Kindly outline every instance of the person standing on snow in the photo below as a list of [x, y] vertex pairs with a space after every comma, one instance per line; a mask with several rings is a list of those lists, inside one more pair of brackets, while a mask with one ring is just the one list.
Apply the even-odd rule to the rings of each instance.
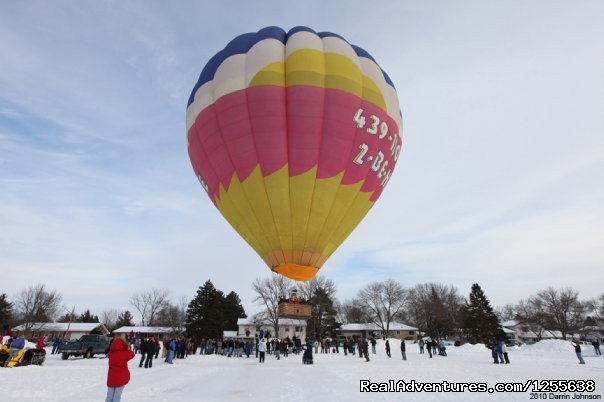
[[386, 340], [385, 347], [387, 356], [390, 358], [391, 358], [391, 354], [389, 340]]
[[366, 357], [366, 362], [368, 362], [370, 361], [369, 356], [369, 350], [368, 352], [369, 346], [369, 342], [365, 339], [363, 339], [362, 345], [362, 349], [365, 359]]
[[494, 339], [493, 342], [489, 347], [491, 350], [491, 355], [493, 359], [493, 363], [495, 364], [499, 364], [498, 359], [498, 357], [496, 349], [496, 342]]
[[259, 360], [260, 363], [264, 363], [265, 361], [265, 354], [267, 349], [265, 341], [263, 337], [258, 344]]
[[116, 335], [111, 344], [108, 355], [108, 365], [107, 386], [108, 388], [105, 402], [119, 402], [123, 391], [130, 379], [130, 373], [128, 367], [128, 361], [132, 360], [135, 356], [134, 352], [130, 350], [129, 345], [118, 335]]
[[274, 352], [277, 359], [277, 360], [281, 360], [280, 359], [281, 343], [279, 339], [275, 339], [274, 342]]
[[142, 368], [143, 365], [146, 357], [148, 345], [148, 338], [145, 336], [140, 342], [138, 349], [140, 351], [141, 357], [139, 364], [139, 368]]
[[503, 353], [503, 349], [502, 345], [505, 343], [502, 341], [500, 341], [496, 343], [496, 353], [499, 359], [499, 363], [503, 364], [505, 362], [504, 360]]
[[165, 362], [171, 364], [173, 364], [173, 360], [175, 353], [177, 345], [175, 340], [172, 337], [168, 343], [168, 353]]
[[147, 340], [146, 347], [146, 358], [144, 363], [144, 367], [147, 368], [151, 368], [154, 355], [156, 354], [156, 346], [154, 337], [152, 337]]
[[372, 353], [375, 354], [376, 354], [376, 343], [377, 343], [374, 337], [373, 339], [372, 337], [371, 341], [372, 349]]
[[506, 343], [502, 343], [502, 353], [505, 360], [505, 364], [510, 364], [509, 357], [508, 358], [507, 348], [505, 344]]
[[405, 341], [403, 338], [401, 341], [401, 347], [400, 345], [402, 357], [403, 360], [407, 360], [406, 357], [406, 348]]
[[579, 343], [574, 341], [573, 341], [570, 343], [574, 346], [577, 357], [579, 360], [579, 364], [585, 364], [585, 362], [582, 356], [581, 348]]
[[52, 349], [51, 354], [59, 353], [58, 352], [58, 350], [61, 345], [61, 341], [59, 337], [56, 337], [52, 345]]

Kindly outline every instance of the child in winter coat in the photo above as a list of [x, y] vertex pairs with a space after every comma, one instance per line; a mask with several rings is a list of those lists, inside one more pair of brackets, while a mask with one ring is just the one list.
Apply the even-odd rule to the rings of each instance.
[[105, 402], [119, 402], [124, 388], [130, 379], [130, 373], [128, 367], [128, 362], [135, 357], [134, 352], [130, 350], [129, 346], [123, 338], [116, 336], [112, 342], [108, 356], [108, 371], [107, 382], [108, 390]]

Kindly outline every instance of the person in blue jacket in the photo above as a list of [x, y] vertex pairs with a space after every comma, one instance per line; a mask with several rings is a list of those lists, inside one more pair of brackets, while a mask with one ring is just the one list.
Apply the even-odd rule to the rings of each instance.
[[56, 337], [54, 341], [53, 341], [51, 354], [55, 354], [58, 353], [58, 350], [61, 345], [61, 341], [59, 337]]
[[504, 343], [503, 341], [499, 341], [496, 343], [495, 350], [497, 355], [499, 359], [499, 363], [504, 364], [503, 347]]
[[173, 339], [171, 339], [168, 344], [168, 355], [165, 361], [166, 363], [173, 364], [173, 360], [177, 345], [176, 341]]

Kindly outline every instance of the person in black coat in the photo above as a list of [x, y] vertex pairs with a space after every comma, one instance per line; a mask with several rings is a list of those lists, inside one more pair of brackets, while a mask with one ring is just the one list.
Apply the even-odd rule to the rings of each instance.
[[146, 347], [145, 345], [146, 355], [146, 359], [144, 365], [145, 368], [151, 368], [152, 366], [152, 362], [153, 358], [156, 353], [156, 346], [155, 339], [152, 337], [146, 341]]
[[368, 343], [367, 339], [364, 339], [362, 343], [362, 348], [365, 359], [366, 357], [366, 362], [368, 362], [370, 361], [369, 356], [369, 341]]
[[405, 341], [406, 340], [402, 339], [400, 349], [401, 349], [402, 357], [403, 360], [407, 360], [406, 357], [406, 348]]
[[141, 358], [139, 363], [139, 367], [143, 367], [143, 365], [145, 361], [147, 350], [148, 338], [146, 337], [140, 342], [139, 349], [141, 356]]

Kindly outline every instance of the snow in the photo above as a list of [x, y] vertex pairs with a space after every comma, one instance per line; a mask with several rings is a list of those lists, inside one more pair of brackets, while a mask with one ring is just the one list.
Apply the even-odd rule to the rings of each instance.
[[457, 348], [459, 350], [465, 351], [480, 352], [487, 350], [485, 345], [481, 343], [477, 344], [466, 343]]
[[[303, 365], [300, 356], [283, 357], [278, 362], [274, 356], [267, 356], [266, 363], [261, 364], [254, 358], [230, 358], [212, 355], [206, 356], [194, 355], [184, 359], [176, 359], [173, 365], [165, 364], [161, 359], [154, 361], [153, 369], [138, 368], [139, 355], [130, 362], [131, 380], [124, 390], [122, 401], [289, 401], [436, 401], [526, 401], [530, 399], [529, 393], [412, 393], [361, 393], [359, 381], [363, 379], [382, 382], [393, 380], [424, 382], [483, 382], [491, 386], [498, 382], [524, 382], [528, 380], [561, 379], [595, 380], [596, 392], [592, 395], [602, 395], [604, 388], [604, 358], [595, 355], [593, 347], [582, 345], [586, 365], [579, 365], [573, 349], [568, 341], [550, 340], [527, 346], [508, 348], [511, 365], [496, 365], [492, 363], [491, 352], [482, 345], [466, 345], [447, 348], [448, 357], [420, 355], [418, 345], [406, 341], [407, 361], [402, 361], [398, 340], [390, 339], [392, 358], [386, 356], [383, 341], [379, 341], [376, 355], [370, 353], [370, 363], [356, 356], [340, 354], [314, 354], [314, 365]], [[0, 370], [2, 401], [93, 401], [103, 400], [106, 390], [107, 358], [71, 358], [63, 362], [60, 355], [48, 355], [44, 366], [31, 366]]]
[[[569, 340], [565, 341], [560, 339], [554, 339], [552, 340], [543, 340], [534, 344], [525, 346], [526, 352], [535, 353], [566, 353], [569, 351], [574, 351], [574, 347]], [[594, 350], [591, 345], [581, 345], [582, 352], [584, 355], [586, 351]]]

